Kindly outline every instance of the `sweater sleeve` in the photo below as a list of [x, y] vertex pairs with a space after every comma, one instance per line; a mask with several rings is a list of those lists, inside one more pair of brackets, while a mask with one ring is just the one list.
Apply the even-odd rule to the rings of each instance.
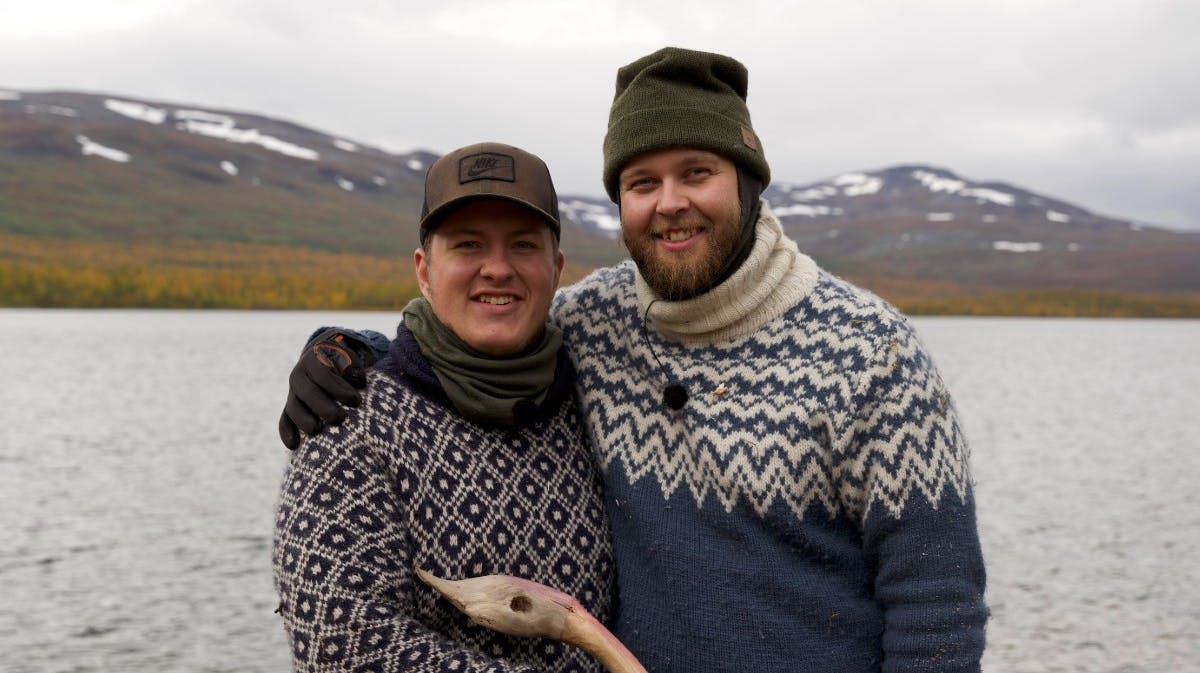
[[407, 538], [399, 517], [403, 509], [398, 488], [382, 457], [370, 449], [354, 417], [341, 426], [306, 441], [293, 455], [286, 470], [277, 515], [273, 559], [276, 586], [296, 672], [369, 671], [533, 673], [529, 667], [488, 657], [467, 644], [453, 641], [414, 617], [415, 578]]
[[883, 672], [979, 672], [988, 613], [984, 600], [985, 571], [978, 537], [968, 463], [969, 452], [942, 379], [911, 328], [902, 322], [890, 338], [884, 339], [877, 356], [862, 378], [849, 467], [845, 473], [856, 475], [864, 549], [876, 564], [875, 594], [884, 611]]

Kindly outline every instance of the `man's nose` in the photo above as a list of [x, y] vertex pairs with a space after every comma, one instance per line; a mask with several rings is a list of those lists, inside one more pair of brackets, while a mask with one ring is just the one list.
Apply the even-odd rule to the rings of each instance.
[[512, 261], [508, 250], [499, 245], [488, 252], [484, 259], [480, 273], [485, 277], [492, 279], [505, 279], [509, 277], [514, 273]]
[[659, 214], [671, 216], [686, 211], [690, 206], [690, 202], [680, 184], [673, 180], [664, 180], [661, 184], [656, 210]]

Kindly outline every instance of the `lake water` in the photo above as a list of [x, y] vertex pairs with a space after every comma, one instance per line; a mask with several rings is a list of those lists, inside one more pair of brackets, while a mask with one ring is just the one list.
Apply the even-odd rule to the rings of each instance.
[[[202, 671], [273, 672], [288, 670], [289, 659], [272, 586], [269, 554], [276, 489], [286, 455], [275, 432], [289, 370], [303, 339], [319, 324], [345, 324], [392, 333], [396, 314], [368, 313], [0, 310], [0, 620], [0, 672]], [[980, 527], [989, 576], [988, 598], [993, 612], [983, 669], [991, 673], [1064, 671], [1121, 672], [1200, 671], [1200, 321], [1062, 320], [919, 318], [914, 320], [951, 387], [972, 445]]]

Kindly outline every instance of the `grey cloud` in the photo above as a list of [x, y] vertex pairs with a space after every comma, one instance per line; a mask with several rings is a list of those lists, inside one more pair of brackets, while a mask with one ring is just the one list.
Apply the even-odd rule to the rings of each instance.
[[[432, 4], [365, 2], [336, 7], [310, 0], [245, 3], [224, 0], [187, 5], [140, 29], [95, 36], [0, 40], [0, 87], [74, 88], [265, 113], [394, 150], [425, 148], [440, 152], [484, 138], [509, 141], [542, 153], [553, 168], [560, 191], [600, 195], [600, 148], [616, 67], [666, 43], [730, 53], [750, 66], [750, 107], [777, 179], [794, 183], [821, 179], [845, 171], [914, 161], [942, 165], [974, 178], [1007, 180], [1115, 216], [1200, 228], [1194, 176], [1200, 171], [1200, 82], [1193, 65], [1200, 60], [1200, 8], [1174, 0], [950, 3], [919, 0], [904, 3], [848, 2], [801, 7], [755, 0], [735, 4], [697, 1], [682, 15], [663, 5], [616, 0], [603, 5], [594, 26], [551, 21], [524, 37], [574, 29], [581, 44], [496, 39], [480, 22], [460, 21], [482, 6], [472, 0]], [[525, 17], [539, 17], [552, 3], [530, 0], [505, 6]], [[563, 0], [562, 21], [578, 3]]]

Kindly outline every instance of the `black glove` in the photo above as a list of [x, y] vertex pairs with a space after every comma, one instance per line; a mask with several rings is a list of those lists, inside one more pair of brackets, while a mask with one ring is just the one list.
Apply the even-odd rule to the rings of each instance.
[[373, 351], [349, 332], [332, 328], [318, 335], [303, 353], [289, 375], [289, 390], [284, 410], [279, 421], [279, 435], [285, 446], [293, 451], [301, 444], [300, 430], [311, 436], [320, 433], [326, 424], [336, 425], [345, 419], [345, 410], [341, 405], [356, 407], [362, 401], [358, 391], [366, 385], [366, 368], [375, 362]]

